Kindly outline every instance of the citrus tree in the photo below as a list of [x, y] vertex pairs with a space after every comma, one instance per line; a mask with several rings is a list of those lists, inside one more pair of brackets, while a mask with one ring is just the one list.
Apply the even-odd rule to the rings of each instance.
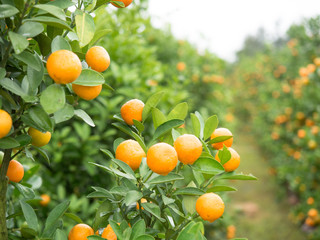
[[[103, 86], [110, 89], [101, 73], [109, 67], [110, 59], [107, 51], [100, 46], [96, 46], [100, 39], [108, 34], [108, 30], [96, 31], [92, 13], [97, 9], [111, 3], [118, 8], [126, 7], [133, 1], [121, 1], [97, 0], [82, 1], [56, 0], [52, 1], [44, 0], [2, 0], [0, 7], [1, 40], [0, 45], [1, 58], [0, 65], [0, 148], [3, 152], [0, 173], [0, 239], [8, 239], [8, 231], [6, 223], [10, 222], [10, 238], [17, 235], [14, 229], [14, 218], [22, 213], [28, 224], [28, 235], [49, 239], [54, 235], [61, 222], [58, 221], [64, 212], [69, 202], [63, 203], [53, 210], [44, 224], [37, 221], [35, 212], [30, 205], [34, 199], [41, 199], [31, 188], [30, 178], [35, 169], [30, 169], [25, 173], [22, 164], [13, 159], [22, 153], [29, 158], [35, 159], [34, 152], [38, 153], [48, 160], [47, 153], [40, 148], [49, 142], [56, 124], [66, 121], [74, 117], [78, 117], [91, 126], [95, 126], [89, 115], [78, 106], [79, 99], [91, 100], [98, 96]], [[15, 194], [14, 190], [20, 191], [22, 197], [19, 203], [15, 202], [11, 205], [9, 200]]]
[[[237, 190], [222, 181], [226, 179], [241, 180], [255, 180], [254, 176], [235, 172], [240, 163], [240, 155], [231, 147], [233, 143], [233, 135], [227, 128], [218, 128], [218, 117], [214, 115], [205, 120], [198, 111], [190, 115], [191, 121], [185, 121], [188, 114], [188, 107], [187, 103], [181, 103], [174, 107], [168, 114], [164, 114], [157, 106], [163, 94], [159, 92], [150, 97], [145, 104], [136, 98], [125, 103], [121, 108], [120, 115], [115, 115], [113, 125], [129, 137], [114, 139], [113, 150], [100, 149], [111, 160], [106, 164], [91, 163], [103, 169], [116, 177], [110, 190], [99, 186], [93, 186], [93, 191], [87, 197], [100, 199], [101, 203], [91, 227], [81, 221], [69, 231], [69, 240], [80, 239], [130, 239], [134, 240], [151, 239], [204, 239], [204, 227], [201, 220], [213, 222], [221, 217], [224, 212], [224, 202], [217, 192], [232, 191]], [[148, 128], [148, 116], [151, 116], [154, 130], [152, 136], [148, 139], [144, 137], [144, 130]], [[185, 123], [190, 124], [190, 127], [185, 127]]]

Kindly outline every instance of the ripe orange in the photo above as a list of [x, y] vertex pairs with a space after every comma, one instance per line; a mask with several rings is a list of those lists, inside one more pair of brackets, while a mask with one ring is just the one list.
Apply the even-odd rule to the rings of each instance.
[[40, 205], [45, 206], [47, 206], [50, 202], [51, 199], [49, 195], [45, 194], [42, 194], [41, 196], [42, 200], [40, 201]]
[[315, 226], [316, 223], [315, 222], [312, 218], [308, 217], [307, 219], [306, 217], [305, 224], [311, 227]]
[[137, 141], [131, 140], [126, 140], [119, 144], [119, 145], [116, 150], [116, 159], [118, 159], [126, 163], [134, 170], [138, 169], [141, 163], [142, 159], [142, 158], [146, 157], [146, 155], [144, 151]]
[[147, 153], [147, 164], [152, 171], [158, 174], [162, 175], [166, 175], [173, 170], [176, 166], [178, 162], [178, 156], [176, 150], [170, 145], [166, 143], [158, 143], [150, 147]]
[[[141, 198], [141, 203], [144, 203], [148, 201], [144, 198]], [[136, 208], [138, 211], [139, 209], [139, 204], [137, 201]], [[145, 210], [143, 209], [145, 208], [141, 207], [142, 210]]]
[[[231, 156], [230, 160], [223, 165], [224, 168], [226, 172], [230, 172], [233, 171], [239, 167], [240, 163], [240, 157], [238, 153], [232, 148], [231, 147], [227, 149], [230, 151], [231, 155]], [[219, 163], [220, 161], [218, 154], [219, 152], [217, 152], [215, 158]]]
[[320, 58], [315, 58], [314, 60], [314, 64], [317, 66], [320, 66]]
[[142, 114], [144, 106], [144, 103], [141, 101], [137, 99], [132, 99], [125, 103], [121, 108], [121, 115], [124, 121], [129, 125], [133, 125], [133, 119], [137, 120], [138, 121], [142, 121]]
[[178, 62], [176, 66], [176, 67], [178, 71], [184, 71], [186, 68], [186, 64], [183, 62]]
[[110, 224], [109, 223], [105, 229], [104, 229], [102, 234], [101, 237], [104, 238], [108, 240], [117, 240], [117, 237]]
[[76, 95], [85, 100], [91, 100], [96, 98], [100, 93], [102, 89], [102, 84], [97, 86], [85, 86], [74, 84], [72, 84], [72, 88]]
[[197, 212], [203, 220], [207, 221], [212, 222], [216, 220], [222, 216], [225, 208], [224, 203], [220, 196], [214, 193], [205, 193], [197, 199], [196, 204], [196, 210]]
[[308, 215], [309, 217], [314, 219], [315, 218], [318, 216], [318, 212], [315, 208], [311, 208], [308, 212]]
[[235, 238], [236, 227], [232, 225], [231, 225], [227, 227], [227, 239], [231, 239]]
[[[131, 4], [133, 0], [116, 0], [122, 2], [123, 2], [125, 6], [126, 7], [127, 7]], [[122, 8], [118, 6], [117, 5], [113, 3], [111, 4], [118, 8]]]
[[60, 50], [53, 52], [49, 57], [46, 64], [48, 72], [48, 73], [55, 83], [60, 84], [65, 84], [70, 83], [74, 81], [80, 76], [82, 69], [81, 61], [80, 60], [78, 56], [74, 53], [68, 50]]
[[99, 46], [94, 46], [89, 49], [86, 54], [86, 61], [88, 65], [89, 66], [94, 70], [100, 72], [104, 72], [109, 67], [110, 63], [110, 57], [108, 53], [103, 47]]
[[200, 156], [202, 152], [202, 145], [200, 141], [196, 136], [189, 134], [185, 134], [180, 136], [176, 139], [174, 143], [174, 147], [178, 155], [178, 159], [184, 164], [193, 164]]
[[307, 200], [307, 204], [310, 205], [312, 205], [314, 202], [314, 198], [313, 197], [309, 197]]
[[93, 235], [94, 235], [94, 233], [93, 229], [89, 226], [85, 224], [78, 224], [74, 226], [69, 233], [68, 238], [68, 240], [87, 240], [87, 237]]
[[[231, 131], [225, 128], [217, 128], [211, 135], [211, 139], [222, 136], [232, 136], [232, 135]], [[231, 137], [231, 138], [222, 142], [218, 143], [214, 143], [212, 144], [213, 148], [219, 150], [217, 149], [222, 149], [224, 144], [227, 147], [231, 147], [233, 143], [233, 137]]]
[[307, 68], [303, 67], [299, 69], [299, 75], [302, 77], [307, 77], [309, 74], [309, 72]]
[[22, 165], [22, 164], [15, 160], [11, 160], [9, 163], [9, 164], [6, 176], [8, 177], [10, 181], [15, 182], [17, 183], [21, 181], [24, 175], [24, 169]]
[[1, 109], [0, 110], [0, 139], [4, 137], [10, 132], [12, 125], [12, 119], [10, 115], [5, 111]]
[[31, 144], [37, 147], [41, 147], [49, 143], [49, 142], [51, 138], [51, 133], [49, 132], [43, 133], [40, 131], [34, 128], [30, 127], [28, 131], [28, 134], [31, 136], [32, 140]]
[[306, 131], [303, 129], [299, 129], [297, 135], [299, 138], [304, 138], [306, 135]]

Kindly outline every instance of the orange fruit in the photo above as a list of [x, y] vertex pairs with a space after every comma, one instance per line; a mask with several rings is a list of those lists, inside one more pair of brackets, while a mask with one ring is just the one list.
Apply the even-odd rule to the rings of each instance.
[[317, 66], [320, 66], [320, 58], [315, 58], [314, 60], [314, 64]]
[[[230, 151], [231, 155], [231, 156], [230, 160], [223, 165], [224, 168], [226, 172], [230, 172], [233, 171], [239, 167], [240, 163], [240, 157], [238, 153], [232, 148], [231, 147], [227, 149]], [[219, 163], [220, 161], [218, 154], [219, 152], [217, 152], [215, 158]]]
[[[231, 131], [225, 128], [217, 128], [211, 135], [211, 139], [222, 136], [232, 136], [232, 135]], [[222, 149], [224, 144], [227, 147], [231, 147], [233, 143], [233, 137], [231, 137], [231, 138], [222, 142], [212, 144], [213, 148], [219, 150], [217, 149]]]
[[184, 71], [186, 68], [186, 64], [184, 62], [181, 62], [177, 63], [176, 67], [178, 71]]
[[24, 169], [22, 165], [22, 164], [15, 160], [11, 160], [9, 163], [9, 164], [6, 176], [9, 178], [9, 181], [15, 182], [17, 183], [21, 181], [24, 175]]
[[103, 47], [99, 46], [93, 46], [95, 47], [91, 47], [87, 52], [85, 58], [88, 65], [89, 66], [94, 70], [100, 72], [104, 72], [110, 65], [110, 57], [108, 53]]
[[318, 216], [318, 212], [315, 208], [311, 208], [308, 212], [308, 216], [311, 218], [316, 218]]
[[75, 94], [81, 98], [85, 100], [91, 100], [96, 98], [100, 93], [102, 89], [102, 84], [97, 86], [84, 86], [76, 84], [72, 84], [72, 88]]
[[302, 77], [307, 77], [309, 74], [309, 72], [307, 68], [303, 67], [299, 69], [299, 75]]
[[142, 159], [142, 158], [146, 157], [146, 155], [144, 151], [137, 141], [131, 140], [126, 140], [119, 144], [116, 150], [116, 159], [120, 160], [126, 163], [134, 170], [138, 169], [141, 163]]
[[6, 136], [10, 131], [12, 127], [12, 119], [10, 115], [5, 111], [1, 109], [0, 110], [0, 139]]
[[[131, 4], [133, 0], [117, 0], [117, 1], [124, 3], [125, 7], [127, 7]], [[118, 6], [117, 5], [113, 3], [111, 4], [118, 8], [122, 8]]]
[[108, 240], [117, 240], [117, 237], [110, 224], [109, 223], [105, 229], [104, 229], [102, 234], [101, 237], [104, 238]]
[[299, 138], [304, 138], [306, 135], [306, 131], [303, 129], [299, 129], [297, 135]]
[[307, 204], [310, 205], [312, 205], [314, 202], [314, 198], [313, 197], [309, 197], [307, 200]]
[[205, 193], [197, 199], [196, 204], [196, 210], [197, 212], [203, 220], [207, 221], [212, 222], [216, 220], [222, 216], [225, 208], [224, 203], [220, 196], [214, 193]]
[[74, 226], [69, 233], [68, 238], [68, 240], [87, 240], [87, 237], [93, 235], [94, 235], [94, 233], [93, 229], [89, 226], [85, 224], [78, 224]]
[[315, 226], [316, 223], [315, 222], [312, 218], [308, 217], [307, 219], [306, 217], [305, 224], [312, 227]]
[[49, 142], [51, 138], [51, 133], [49, 132], [43, 133], [40, 131], [34, 128], [30, 127], [28, 131], [28, 134], [31, 136], [32, 140], [31, 144], [37, 147], [41, 147], [49, 143]]
[[65, 84], [70, 83], [74, 81], [80, 76], [82, 69], [81, 61], [80, 60], [78, 56], [74, 53], [68, 50], [60, 50], [53, 52], [49, 57], [46, 64], [49, 76], [53, 79], [55, 83], [60, 84]]
[[42, 194], [41, 196], [42, 200], [40, 201], [40, 205], [45, 206], [47, 206], [50, 202], [51, 199], [49, 195], [45, 194]]
[[178, 159], [184, 164], [193, 164], [200, 156], [202, 152], [202, 145], [200, 141], [196, 136], [189, 134], [185, 134], [180, 136], [176, 139], [174, 143], [174, 147], [178, 155]]
[[138, 121], [142, 121], [142, 114], [144, 106], [144, 103], [141, 101], [137, 99], [132, 99], [125, 103], [121, 108], [121, 115], [124, 121], [129, 125], [133, 125], [133, 119], [137, 120]]
[[[141, 203], [144, 203], [148, 201], [144, 198], [141, 198]], [[137, 201], [136, 208], [138, 211], [139, 209], [139, 204]], [[145, 210], [143, 209], [145, 208], [141, 207], [142, 210]]]
[[173, 170], [176, 166], [178, 162], [178, 156], [176, 151], [175, 148], [170, 145], [166, 143], [158, 143], [150, 147], [147, 153], [147, 164], [152, 171], [158, 174], [162, 175], [166, 175]]

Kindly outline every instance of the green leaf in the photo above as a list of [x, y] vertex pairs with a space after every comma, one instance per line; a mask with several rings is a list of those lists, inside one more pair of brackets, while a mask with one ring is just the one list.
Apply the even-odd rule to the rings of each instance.
[[58, 19], [54, 17], [44, 16], [40, 16], [36, 17], [33, 17], [29, 19], [25, 19], [24, 22], [24, 23], [29, 22], [37, 22], [45, 24], [51, 26], [72, 31], [72, 29], [65, 21]]
[[68, 237], [67, 236], [65, 232], [59, 229], [57, 229], [54, 236], [54, 240], [67, 240]]
[[74, 109], [72, 105], [66, 103], [63, 108], [59, 110], [54, 113], [54, 119], [56, 124], [66, 121], [70, 119], [74, 116]]
[[200, 132], [201, 128], [199, 119], [197, 118], [195, 114], [191, 113], [191, 118], [193, 129], [194, 135], [199, 138], [200, 138]]
[[105, 240], [105, 238], [103, 238], [97, 235], [91, 235], [93, 236], [88, 236], [87, 239], [90, 240]]
[[132, 180], [136, 181], [136, 178], [128, 174], [122, 172], [114, 168], [112, 168], [98, 164], [94, 163], [90, 163], [105, 170], [111, 173], [113, 173], [121, 177], [127, 178]]
[[105, 149], [100, 149], [100, 151], [101, 151], [109, 157], [109, 158], [114, 159], [115, 157], [114, 156], [109, 150]]
[[223, 179], [240, 180], [257, 180], [257, 178], [251, 174], [246, 175], [241, 173], [240, 174], [236, 174], [233, 172], [231, 173], [224, 173], [223, 175], [219, 176], [219, 179]]
[[198, 138], [202, 139], [203, 137], [204, 124], [204, 120], [200, 113], [196, 111], [195, 114], [195, 115], [198, 119], [200, 124], [200, 137]]
[[131, 176], [132, 176], [133, 179], [135, 179], [135, 175], [134, 172], [129, 165], [122, 161], [117, 159], [111, 159], [114, 163], [120, 167], [125, 173]]
[[70, 7], [76, 4], [76, 3], [73, 2], [69, 0], [53, 0], [55, 1], [51, 1], [47, 3], [47, 4], [56, 6], [60, 8], [65, 9]]
[[17, 189], [24, 197], [25, 198], [28, 200], [29, 199], [33, 199], [35, 198], [35, 194], [33, 190], [33, 189], [30, 188], [18, 183], [12, 182], [10, 183], [16, 187], [14, 188], [18, 188]]
[[125, 4], [121, 1], [116, 1], [114, 0], [109, 2], [112, 3], [121, 8], [124, 8], [125, 6]]
[[21, 147], [26, 145], [30, 143], [32, 139], [31, 138], [30, 136], [26, 134], [21, 134], [23, 135], [19, 135], [14, 139], [19, 142], [19, 146]]
[[26, 22], [19, 28], [18, 33], [19, 34], [26, 38], [30, 38], [34, 37], [38, 35], [44, 31], [44, 28], [42, 24], [37, 22]]
[[50, 164], [50, 160], [48, 155], [47, 155], [46, 151], [38, 147], [33, 146], [33, 150], [34, 149], [49, 163], [47, 164]]
[[20, 200], [20, 204], [25, 218], [29, 228], [30, 228], [36, 231], [37, 233], [38, 229], [38, 220], [36, 215], [35, 212], [31, 206], [22, 200]]
[[64, 215], [70, 204], [70, 201], [64, 201], [55, 207], [49, 214], [47, 219], [45, 223], [45, 227], [43, 231], [42, 237], [47, 238], [45, 237], [50, 237], [50, 234], [49, 234], [53, 227], [55, 227], [59, 219]]
[[34, 7], [42, 10], [60, 19], [64, 21], [66, 21], [66, 16], [63, 10], [63, 9], [60, 8], [56, 6], [47, 4], [36, 4], [38, 5], [34, 5]]
[[76, 84], [84, 86], [95, 86], [100, 85], [105, 83], [105, 81], [104, 77], [100, 73], [95, 71], [91, 69], [83, 69], [80, 75], [73, 83], [74, 84]]
[[184, 207], [188, 213], [192, 214], [196, 212], [196, 202], [198, 198], [198, 196], [196, 196], [184, 195], [182, 201], [182, 203]]
[[172, 109], [167, 118], [169, 120], [173, 119], [177, 119], [184, 120], [186, 117], [188, 113], [188, 103], [187, 105], [186, 101], [175, 106], [174, 109]]
[[60, 86], [62, 85], [53, 84], [49, 86], [42, 92], [40, 99], [40, 102], [44, 110], [49, 114], [55, 113], [56, 112], [64, 107], [65, 103], [65, 94], [64, 89]]
[[157, 108], [152, 108], [151, 113], [152, 111], [152, 115], [153, 123], [155, 129], [162, 124], [167, 121], [167, 119], [165, 115]]
[[111, 32], [113, 30], [109, 29], [104, 29], [100, 30], [97, 30], [94, 35], [94, 36], [90, 42], [90, 44], [88, 45], [92, 46], [96, 45], [100, 39], [101, 39]]
[[132, 204], [137, 202], [137, 201], [143, 197], [143, 194], [141, 192], [133, 190], [132, 190], [128, 192], [125, 197], [124, 200], [125, 205], [128, 206]]
[[219, 150], [218, 155], [218, 156], [220, 160], [221, 165], [223, 165], [228, 162], [231, 158], [231, 154], [229, 150], [228, 150], [226, 146], [224, 146], [223, 149]]
[[90, 126], [93, 127], [95, 127], [95, 125], [93, 121], [89, 115], [84, 111], [80, 109], [76, 109], [78, 110], [74, 110], [74, 114], [80, 118]]
[[186, 188], [181, 188], [174, 192], [174, 195], [191, 195], [195, 196], [202, 195], [205, 193], [203, 190], [193, 187], [184, 187]]
[[57, 36], [52, 40], [51, 47], [51, 51], [54, 52], [60, 50], [67, 50], [72, 51], [72, 49], [68, 41], [63, 38], [63, 37], [59, 35]]
[[5, 138], [0, 139], [0, 149], [8, 149], [15, 148], [20, 146], [20, 143], [16, 140], [13, 138], [9, 137], [5, 137]]
[[214, 138], [209, 141], [208, 140], [208, 144], [219, 143], [227, 140], [233, 137], [234, 136], [220, 136], [215, 138]]
[[155, 108], [161, 99], [164, 93], [165, 92], [158, 92], [149, 97], [149, 98], [146, 103], [143, 109], [142, 116], [142, 121], [144, 122], [147, 118], [148, 117], [150, 112], [153, 109], [151, 108]]
[[145, 235], [140, 235], [140, 236], [134, 239], [135, 240], [155, 240], [155, 238], [150, 235], [147, 235], [143, 234]]
[[212, 192], [216, 192], [231, 191], [237, 191], [237, 189], [229, 186], [216, 186], [212, 187], [206, 190], [208, 191], [206, 191], [207, 193]]
[[85, 13], [80, 14], [82, 15], [77, 15], [75, 16], [76, 30], [79, 40], [80, 47], [82, 48], [88, 44], [89, 44], [92, 39], [93, 39], [95, 31], [95, 26], [93, 18], [89, 14]]
[[154, 178], [146, 182], [149, 184], [158, 184], [168, 182], [176, 181], [177, 180], [181, 180], [185, 178], [181, 175], [174, 173], [170, 172], [168, 175], [164, 176], [161, 175]]
[[51, 120], [47, 113], [39, 106], [35, 106], [31, 108], [30, 108], [28, 114], [31, 120], [40, 128], [39, 130], [43, 129], [46, 131], [53, 132], [53, 125]]
[[19, 54], [23, 52], [29, 45], [29, 43], [27, 39], [21, 35], [17, 33], [15, 33], [11, 31], [9, 31], [9, 37], [13, 48], [16, 54]]
[[180, 132], [176, 131], [178, 130], [172, 129], [172, 137], [174, 142], [179, 136], [181, 136]]
[[44, 67], [42, 62], [39, 56], [36, 53], [35, 57], [40, 65], [40, 67], [41, 67], [39, 71], [35, 70], [35, 69], [28, 66], [27, 71], [27, 77], [29, 84], [29, 91], [32, 95], [36, 95], [37, 93], [37, 89], [41, 83], [44, 75]]
[[80, 224], [78, 223], [83, 223], [82, 219], [78, 216], [72, 213], [65, 213], [64, 216], [68, 217], [68, 218], [73, 220], [77, 223]]
[[203, 172], [201, 173], [212, 174], [218, 174], [225, 171], [223, 167], [219, 162], [212, 158], [206, 157], [201, 157], [191, 166], [196, 170]]
[[95, 6], [96, 6], [97, 0], [91, 0], [91, 3], [87, 5], [85, 5], [85, 10], [89, 12], [93, 10], [94, 10]]
[[122, 123], [113, 123], [112, 125], [116, 127], [125, 133], [129, 135], [135, 139], [139, 144], [141, 146], [145, 153], [147, 153], [147, 148], [143, 140], [139, 135], [134, 132], [126, 125]]
[[5, 18], [13, 16], [18, 13], [19, 13], [19, 10], [16, 8], [10, 5], [6, 4], [1, 4], [0, 7], [0, 19], [3, 18]]
[[162, 222], [165, 222], [165, 218], [164, 220], [161, 216], [161, 212], [159, 206], [154, 203], [153, 203], [146, 202], [141, 204], [144, 209], [145, 210], [154, 216]]
[[13, 54], [14, 57], [19, 60], [23, 62], [30, 67], [36, 70], [36, 71], [40, 71], [41, 69], [41, 64], [43, 63], [39, 63], [39, 62], [36, 56], [27, 51], [23, 51], [23, 52], [17, 55], [18, 54]]
[[5, 68], [0, 68], [0, 79], [1, 81], [4, 77], [5, 79], [6, 73], [6, 72]]
[[204, 128], [204, 134], [203, 132], [204, 138], [203, 136], [204, 140], [208, 139], [216, 128], [217, 128], [218, 124], [218, 119], [216, 115], [214, 115], [210, 117], [206, 120]]
[[101, 227], [105, 227], [109, 217], [114, 211], [113, 205], [111, 204], [109, 200], [105, 200], [107, 201], [102, 202], [98, 208], [96, 212], [95, 217], [93, 222], [93, 226], [94, 230], [96, 230]]
[[145, 234], [146, 229], [146, 225], [144, 220], [142, 219], [138, 220], [133, 226], [132, 229], [132, 233], [130, 237], [130, 240], [136, 240], [137, 237], [141, 237], [140, 236]]
[[37, 41], [40, 51], [43, 56], [46, 56], [50, 54], [51, 52], [51, 45], [52, 39], [47, 36], [46, 34], [42, 33], [35, 37], [36, 42]]
[[141, 122], [134, 119], [133, 120], [134, 126], [137, 128], [140, 133], [144, 131], [144, 126], [142, 122], [141, 124]]
[[153, 140], [155, 140], [159, 138], [170, 131], [171, 131], [172, 128], [175, 128], [180, 126], [185, 123], [184, 122], [183, 120], [176, 119], [172, 119], [160, 125], [156, 130], [153, 136]]
[[120, 227], [117, 222], [113, 221], [115, 220], [110, 220], [109, 223], [110, 224], [112, 229], [115, 233], [116, 235], [119, 239], [123, 239], [122, 231], [121, 231]]
[[25, 95], [25, 93], [22, 89], [17, 83], [12, 80], [8, 78], [5, 78], [0, 80], [0, 83], [2, 87], [8, 90], [16, 95], [21, 96]]

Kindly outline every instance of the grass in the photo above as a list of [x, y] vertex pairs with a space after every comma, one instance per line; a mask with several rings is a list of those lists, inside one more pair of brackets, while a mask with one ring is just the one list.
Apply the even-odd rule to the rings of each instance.
[[251, 240], [278, 240], [282, 239], [299, 240], [308, 239], [301, 231], [299, 227], [290, 222], [288, 218], [290, 207], [285, 198], [281, 200], [277, 197], [280, 187], [276, 182], [274, 177], [269, 174], [269, 166], [267, 160], [262, 154], [256, 144], [253, 136], [248, 132], [243, 132], [235, 134], [236, 140], [233, 147], [241, 155], [241, 163], [239, 168], [239, 172], [250, 173], [258, 177], [259, 181], [238, 181], [233, 184], [240, 191], [229, 194], [231, 200], [228, 204], [232, 208], [226, 211], [231, 211], [232, 215], [236, 216], [236, 220], [234, 223], [237, 229], [236, 237], [245, 237]]

